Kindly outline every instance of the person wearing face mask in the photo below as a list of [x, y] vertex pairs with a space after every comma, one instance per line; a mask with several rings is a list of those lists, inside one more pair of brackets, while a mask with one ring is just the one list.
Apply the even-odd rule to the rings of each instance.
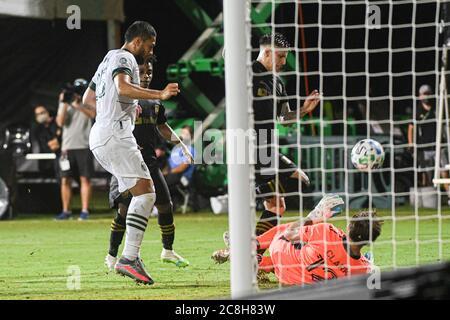
[[57, 124], [54, 117], [52, 117], [46, 107], [42, 105], [37, 105], [34, 109], [35, 120], [37, 124], [33, 131], [33, 135], [37, 141], [39, 146], [39, 153], [55, 153], [57, 157], [55, 163], [39, 160], [39, 171], [46, 176], [58, 177], [58, 168], [57, 164], [60, 153], [61, 139], [61, 128]]
[[[436, 102], [432, 88], [428, 84], [424, 84], [419, 89], [419, 101], [416, 108], [415, 118], [416, 126], [414, 123], [410, 123], [408, 129], [408, 142], [411, 152], [414, 145], [417, 146], [417, 161], [419, 169], [419, 186], [423, 187], [432, 185], [432, 181], [436, 157], [436, 115]], [[444, 167], [448, 162], [445, 156], [446, 152], [441, 152], [441, 162], [440, 166]], [[448, 177], [448, 172], [442, 172], [441, 176], [445, 178]], [[449, 186], [446, 184], [443, 186], [447, 193], [449, 193]]]
[[89, 135], [92, 125], [92, 119], [95, 115], [94, 111], [89, 107], [82, 103], [81, 98], [82, 93], [87, 86], [87, 81], [83, 79], [76, 79], [69, 89], [65, 88], [59, 95], [59, 105], [56, 120], [57, 124], [63, 128], [60, 163], [62, 212], [55, 217], [56, 220], [66, 220], [72, 218], [72, 180], [79, 177], [80, 181], [81, 212], [78, 220], [87, 220], [89, 216], [89, 205], [91, 193], [91, 185], [90, 180], [94, 172], [92, 152], [89, 149]]

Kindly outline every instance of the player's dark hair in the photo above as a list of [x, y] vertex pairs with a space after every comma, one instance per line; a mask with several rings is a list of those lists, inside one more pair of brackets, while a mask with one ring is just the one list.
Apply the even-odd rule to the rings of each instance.
[[272, 34], [266, 34], [260, 37], [259, 42], [260, 46], [263, 45], [274, 45], [274, 47], [281, 48], [289, 48], [290, 44], [286, 37], [283, 34], [279, 33], [276, 33]]
[[148, 63], [151, 63], [152, 65], [156, 63], [157, 61], [157, 56], [154, 54], [148, 58]]
[[156, 37], [156, 31], [153, 26], [151, 26], [148, 22], [142, 21], [135, 21], [134, 23], [129, 26], [125, 33], [125, 40], [126, 42], [130, 42], [137, 37], [141, 37], [144, 41], [149, 39], [151, 37]]
[[379, 236], [381, 232], [381, 228], [383, 223], [382, 219], [378, 218], [375, 211], [362, 211], [354, 215], [350, 221], [349, 226], [349, 236], [351, 241], [361, 245], [365, 245], [376, 240]]

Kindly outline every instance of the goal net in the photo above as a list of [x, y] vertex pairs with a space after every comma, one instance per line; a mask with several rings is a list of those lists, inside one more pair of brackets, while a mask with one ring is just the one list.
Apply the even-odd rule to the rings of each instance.
[[[249, 107], [239, 109], [249, 118], [247, 128], [260, 128], [271, 122], [275, 130], [274, 139], [259, 139], [254, 150], [271, 149], [275, 155], [269, 165], [278, 173], [273, 176], [272, 193], [256, 191], [250, 209], [254, 220], [251, 226], [257, 226], [271, 196], [278, 194], [284, 197], [286, 211], [276, 216], [278, 225], [295, 222], [304, 223], [308, 215], [326, 194], [338, 194], [344, 202], [343, 211], [327, 221], [345, 234], [335, 238], [321, 233], [325, 256], [321, 255], [314, 264], [299, 266], [309, 272], [298, 273], [292, 271], [295, 259], [283, 259], [283, 245], [268, 248], [263, 256], [257, 256], [254, 240], [252, 245], [253, 261], [261, 262], [261, 257], [278, 254], [273, 260], [275, 273], [258, 274], [259, 290], [281, 288], [280, 279], [289, 282], [291, 272], [305, 284], [352, 276], [350, 270], [336, 270], [343, 266], [350, 267], [358, 254], [348, 244], [345, 249], [350, 251], [345, 261], [333, 261], [332, 252], [343, 239], [350, 243], [347, 226], [355, 220], [354, 215], [363, 210], [370, 212], [376, 211], [377, 217], [369, 216], [369, 238], [375, 234], [374, 224], [383, 221], [380, 237], [361, 248], [361, 255], [370, 252], [373, 264], [382, 272], [450, 260], [450, 196], [448, 187], [449, 131], [445, 54], [449, 28], [450, 1], [389, 1], [245, 0], [245, 27], [241, 30], [246, 40], [245, 66]], [[362, 139], [373, 139], [382, 145], [386, 156], [382, 167], [364, 173], [355, 168], [350, 160], [352, 147]], [[297, 181], [297, 189], [286, 186], [285, 172], [290, 172], [280, 155], [284, 155], [309, 176], [310, 185]], [[270, 37], [270, 61], [274, 67], [270, 70], [264, 51], [267, 45], [260, 46], [261, 35], [282, 33], [290, 44], [288, 48], [281, 47], [274, 36]], [[260, 168], [252, 163], [249, 178], [241, 179], [251, 191], [265, 180], [258, 176]], [[314, 110], [303, 115], [300, 111], [307, 98], [315, 90], [320, 91], [320, 103]], [[227, 73], [243, 65], [232, 65], [235, 60], [226, 55], [232, 44], [226, 37], [228, 20], [225, 13], [225, 61]], [[317, 238], [310, 238], [297, 229], [301, 235], [294, 250], [301, 250], [308, 244], [313, 246]], [[286, 100], [296, 115], [286, 126], [281, 123]], [[257, 107], [267, 105], [267, 101], [273, 105], [270, 121], [262, 117]], [[232, 227], [239, 215], [230, 212], [231, 239], [243, 230]], [[272, 84], [267, 88], [255, 88], [260, 80]], [[245, 263], [234, 262], [237, 268], [248, 269], [253, 267]], [[262, 61], [265, 70], [255, 69], [254, 60]], [[273, 201], [272, 212], [279, 210], [282, 204]], [[277, 76], [285, 86], [286, 96], [282, 92]], [[288, 51], [285, 61], [279, 53]], [[284, 68], [277, 70], [276, 63], [282, 63]], [[310, 272], [312, 268], [320, 269], [321, 273]], [[232, 242], [232, 257], [237, 244]], [[273, 239], [285, 235], [282, 230]], [[231, 107], [227, 102], [227, 118]], [[355, 221], [365, 220], [359, 215]]]

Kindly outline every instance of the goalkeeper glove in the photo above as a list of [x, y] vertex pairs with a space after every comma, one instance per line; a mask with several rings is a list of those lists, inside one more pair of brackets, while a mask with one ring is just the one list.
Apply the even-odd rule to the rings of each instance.
[[343, 209], [344, 202], [340, 196], [336, 194], [326, 194], [316, 206], [313, 211], [310, 212], [307, 217], [313, 222], [313, 224], [319, 223], [325, 220], [333, 217], [341, 213]]

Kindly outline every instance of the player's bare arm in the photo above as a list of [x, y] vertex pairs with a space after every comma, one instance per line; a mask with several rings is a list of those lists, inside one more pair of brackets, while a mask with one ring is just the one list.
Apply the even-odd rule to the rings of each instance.
[[78, 95], [75, 100], [71, 103], [71, 106], [75, 109], [83, 113], [88, 117], [92, 119], [95, 118], [96, 114], [95, 103], [95, 92], [94, 95], [94, 106], [89, 103], [84, 103], [82, 98]]
[[343, 209], [344, 201], [339, 195], [335, 194], [326, 194], [305, 219], [294, 222], [290, 224], [286, 230], [284, 235], [287, 240], [292, 241], [299, 241], [300, 232], [300, 228], [304, 226], [320, 223], [337, 215], [341, 213]]
[[82, 104], [81, 102], [82, 109], [81, 111], [88, 115], [91, 118], [95, 118], [96, 114], [96, 96], [95, 91], [88, 87], [84, 93], [82, 99]]
[[170, 83], [162, 90], [158, 90], [148, 89], [142, 88], [138, 85], [131, 83], [131, 78], [128, 74], [120, 73], [114, 77], [114, 81], [117, 91], [120, 96], [124, 96], [133, 99], [152, 99], [167, 100], [174, 96], [178, 95], [180, 91], [177, 83]]
[[290, 110], [285, 110], [282, 114], [282, 121], [285, 122], [291, 122], [298, 119], [311, 112], [317, 107], [320, 101], [320, 94], [318, 90], [314, 90], [307, 98], [304, 103], [302, 107], [299, 109], [300, 113], [299, 115], [297, 110], [292, 111]]

